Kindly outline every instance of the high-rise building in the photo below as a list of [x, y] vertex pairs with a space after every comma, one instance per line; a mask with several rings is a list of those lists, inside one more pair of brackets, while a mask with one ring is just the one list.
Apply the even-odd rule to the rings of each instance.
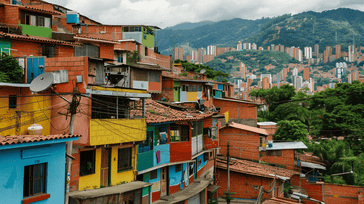
[[303, 79], [305, 80], [309, 80], [310, 79], [309, 74], [309, 67], [305, 67], [303, 71]]
[[311, 78], [309, 79], [310, 83], [310, 88], [309, 86], [310, 92], [314, 92], [314, 79]]
[[355, 57], [355, 45], [350, 45], [349, 47], [348, 45], [348, 50], [349, 62], [354, 62], [356, 60]]
[[243, 46], [241, 41], [239, 41], [237, 45], [237, 51], [243, 50]]
[[174, 53], [174, 57], [175, 61], [177, 59], [183, 60], [183, 48], [181, 47], [175, 47], [174, 50], [175, 48]]
[[325, 51], [324, 52], [324, 63], [327, 63], [330, 59], [332, 54], [332, 50], [331, 46], [327, 46]]
[[285, 52], [285, 48], [284, 45], [279, 45], [279, 51], [281, 52]]
[[203, 48], [199, 48], [198, 51], [198, 62], [200, 63], [204, 63], [204, 57], [206, 54], [206, 50]]
[[246, 67], [244, 63], [242, 62], [240, 62], [240, 72], [242, 75], [242, 77], [245, 81], [246, 77]]
[[196, 51], [191, 51], [191, 61], [196, 63], [197, 61], [198, 63], [198, 52]]
[[269, 83], [272, 83], [272, 78], [271, 74], [261, 74], [260, 79], [261, 82], [263, 78], [268, 78], [269, 79]]
[[243, 43], [243, 49], [246, 50], [251, 50], [251, 43]]
[[302, 76], [293, 76], [293, 80], [294, 88], [297, 89], [301, 88], [302, 86], [303, 80]]
[[304, 50], [304, 55], [306, 59], [311, 59], [312, 57], [312, 47], [305, 47]]
[[212, 55], [216, 56], [216, 46], [214, 45], [210, 45], [208, 46], [207, 47], [207, 55]]
[[296, 67], [292, 69], [292, 76], [297, 76], [298, 74], [298, 69]]
[[254, 42], [252, 45], [252, 50], [257, 50], [257, 46]]
[[315, 44], [314, 49], [314, 51], [316, 58], [319, 58], [319, 45], [317, 44]]
[[262, 80], [262, 89], [266, 89], [270, 88], [269, 83], [270, 85], [269, 78], [268, 77], [264, 77]]
[[341, 44], [337, 44], [336, 46], [335, 44], [335, 59], [337, 59], [341, 58]]
[[352, 77], [351, 73], [349, 74], [348, 75], [348, 83], [352, 83]]

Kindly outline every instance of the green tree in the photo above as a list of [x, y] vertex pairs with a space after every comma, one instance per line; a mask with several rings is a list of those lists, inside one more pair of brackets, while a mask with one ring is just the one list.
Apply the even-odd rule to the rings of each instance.
[[275, 140], [294, 141], [303, 141], [308, 144], [308, 140], [307, 138], [308, 132], [305, 125], [299, 121], [291, 120], [293, 121], [287, 120], [282, 120], [277, 123], [278, 128], [276, 132], [273, 136], [274, 141]]
[[0, 54], [0, 82], [13, 83], [22, 83], [23, 70], [16, 59], [3, 52], [3, 53]]

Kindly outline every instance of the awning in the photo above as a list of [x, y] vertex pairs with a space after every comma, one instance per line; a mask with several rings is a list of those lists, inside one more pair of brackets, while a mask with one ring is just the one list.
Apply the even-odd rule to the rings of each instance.
[[96, 198], [106, 196], [118, 194], [120, 194], [131, 191], [139, 189], [153, 185], [153, 184], [145, 182], [137, 181], [133, 181], [135, 182], [130, 182], [128, 183], [110, 187], [106, 187], [98, 189], [94, 189], [85, 191], [75, 191], [70, 193], [69, 196], [76, 199], [80, 200], [84, 200]]
[[221, 186], [211, 184], [207, 187], [207, 191], [211, 192], [212, 193], [216, 192], [220, 187]]
[[326, 170], [326, 167], [322, 165], [314, 163], [307, 162], [301, 161], [301, 165], [302, 167], [306, 167], [314, 169], [319, 169]]

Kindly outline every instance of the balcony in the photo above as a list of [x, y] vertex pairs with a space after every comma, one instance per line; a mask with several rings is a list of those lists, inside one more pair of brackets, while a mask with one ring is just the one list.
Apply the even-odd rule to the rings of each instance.
[[52, 38], [52, 28], [39, 26], [35, 26], [22, 24], [18, 24], [22, 27], [22, 35], [26, 35], [35, 36], [43, 37]]
[[153, 149], [146, 152], [140, 153], [137, 156], [137, 171], [141, 171], [163, 164], [169, 163], [170, 161], [170, 145], [168, 144], [164, 144], [162, 145], [154, 146]]
[[99, 145], [111, 144], [124, 143], [131, 142], [142, 141], [146, 140], [146, 123], [145, 119], [90, 119], [90, 146]]

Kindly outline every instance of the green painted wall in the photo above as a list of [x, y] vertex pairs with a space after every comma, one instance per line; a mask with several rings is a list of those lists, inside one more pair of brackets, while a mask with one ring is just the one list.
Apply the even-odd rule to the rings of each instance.
[[43, 37], [52, 38], [52, 28], [43, 27], [20, 24], [21, 27], [22, 25], [22, 34], [25, 35], [27, 34], [31, 36], [36, 36]]
[[[154, 34], [154, 30], [153, 28], [149, 28], [153, 30], [153, 34], [146, 34], [147, 30], [146, 28], [142, 28], [143, 35], [142, 40], [142, 44], [149, 48], [155, 47], [154, 46], [154, 40], [155, 40], [154, 36], [155, 32]], [[146, 39], [144, 39], [144, 35], [146, 35]]]

